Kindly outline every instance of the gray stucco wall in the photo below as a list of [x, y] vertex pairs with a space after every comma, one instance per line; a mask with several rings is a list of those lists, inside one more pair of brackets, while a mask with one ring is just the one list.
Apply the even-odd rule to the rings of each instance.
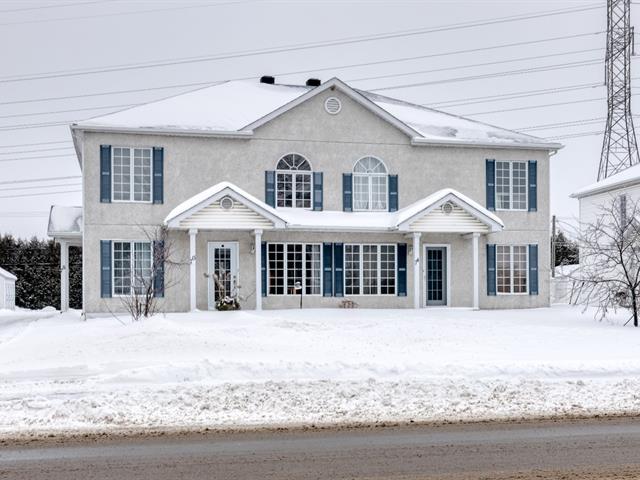
[[[264, 170], [274, 170], [279, 157], [295, 151], [308, 158], [314, 170], [324, 172], [324, 210], [342, 210], [342, 174], [351, 171], [355, 162], [363, 156], [372, 155], [383, 160], [391, 174], [399, 174], [399, 204], [401, 208], [442, 188], [451, 187], [485, 205], [485, 159], [508, 160], [538, 160], [538, 212], [496, 212], [505, 223], [505, 231], [480, 238], [480, 300], [482, 308], [509, 308], [545, 306], [549, 304], [549, 158], [547, 152], [532, 150], [411, 146], [407, 136], [339, 92], [325, 92], [259, 128], [252, 139], [231, 139], [141, 134], [85, 133], [83, 174], [84, 182], [84, 240], [85, 310], [90, 313], [121, 309], [120, 299], [100, 299], [99, 240], [104, 239], [144, 239], [143, 230], [160, 224], [169, 212], [182, 201], [220, 181], [229, 181], [259, 198], [264, 199]], [[117, 146], [160, 146], [164, 148], [164, 205], [99, 202], [99, 147], [102, 143]], [[539, 243], [539, 276], [540, 294], [536, 296], [512, 295], [486, 296], [486, 241], [500, 244]], [[243, 295], [247, 296], [246, 309], [255, 306], [254, 257], [250, 250], [253, 239], [249, 232], [199, 232], [198, 237], [198, 308], [207, 308], [207, 294], [205, 278], [207, 241], [238, 241], [240, 246], [240, 272]], [[423, 234], [423, 243], [451, 244], [451, 306], [470, 306], [472, 301], [471, 282], [471, 241], [456, 234]], [[412, 242], [398, 234], [357, 234], [273, 232], [266, 231], [263, 240], [344, 241]], [[176, 285], [168, 290], [162, 308], [168, 311], [188, 310], [188, 267], [177, 267], [173, 273]], [[363, 307], [413, 307], [411, 261], [408, 261], [408, 297], [359, 297], [355, 300]], [[188, 236], [186, 232], [175, 232], [172, 236], [177, 256], [186, 261], [188, 254]], [[286, 297], [268, 297], [264, 302], [264, 308], [297, 307], [297, 299]], [[344, 105], [338, 115], [328, 115], [323, 108], [325, 97], [338, 96]], [[311, 306], [336, 306], [339, 300], [320, 297], [307, 297], [304, 304]]]

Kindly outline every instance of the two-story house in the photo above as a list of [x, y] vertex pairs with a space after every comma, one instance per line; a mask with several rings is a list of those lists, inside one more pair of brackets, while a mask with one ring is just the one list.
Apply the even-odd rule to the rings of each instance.
[[211, 274], [224, 271], [229, 284], [239, 285], [243, 309], [299, 307], [301, 294], [304, 307], [337, 307], [346, 298], [365, 308], [417, 308], [435, 306], [486, 308], [540, 307], [549, 305], [549, 155], [561, 148], [559, 144], [354, 88], [335, 78], [323, 83], [311, 78], [305, 86], [276, 84], [272, 76], [258, 81], [231, 81], [71, 125], [71, 130], [83, 176], [83, 209], [66, 215], [64, 207], [54, 207], [51, 212], [76, 227], [52, 228], [54, 237], [63, 242], [83, 239], [84, 308], [87, 313], [123, 310], [122, 300], [150, 270], [155, 246], [142, 231], [165, 224], [182, 267], [157, 273], [156, 292], [165, 311], [211, 310], [220, 293]]

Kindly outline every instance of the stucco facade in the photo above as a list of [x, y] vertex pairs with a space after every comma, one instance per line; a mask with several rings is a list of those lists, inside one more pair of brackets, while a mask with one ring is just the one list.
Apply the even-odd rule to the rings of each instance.
[[[323, 173], [323, 211], [342, 211], [342, 174], [352, 171], [355, 161], [367, 155], [383, 160], [389, 173], [398, 175], [398, 196], [400, 209], [444, 188], [453, 188], [486, 207], [485, 159], [537, 162], [537, 211], [495, 211], [505, 225], [503, 231], [481, 235], [479, 241], [479, 308], [514, 308], [541, 307], [549, 305], [549, 151], [541, 149], [438, 146], [415, 145], [406, 134], [340, 91], [326, 91], [298, 105], [254, 130], [249, 138], [227, 138], [193, 135], [79, 131], [82, 159], [84, 220], [83, 231], [84, 307], [87, 313], [122, 310], [123, 306], [120, 298], [101, 298], [100, 240], [143, 240], [146, 232], [162, 224], [171, 210], [189, 198], [219, 182], [228, 181], [261, 200], [265, 199], [265, 171], [274, 170], [278, 160], [287, 153], [299, 153], [308, 159], [314, 171]], [[164, 151], [164, 203], [101, 203], [100, 198], [100, 145], [136, 147], [162, 147]], [[539, 291], [537, 295], [487, 295], [486, 243], [497, 244], [538, 244]], [[196, 236], [196, 267], [197, 309], [208, 309], [207, 243], [235, 241], [239, 246], [239, 277], [243, 309], [256, 307], [256, 247], [252, 231], [202, 230]], [[472, 284], [473, 270], [471, 237], [460, 233], [424, 232], [420, 239], [421, 245], [449, 245], [448, 304], [453, 307], [471, 307], [473, 300]], [[262, 241], [372, 243], [408, 243], [411, 251], [411, 235], [403, 232], [312, 231], [264, 230]], [[174, 230], [169, 233], [176, 261], [181, 265], [165, 271], [167, 288], [160, 302], [164, 311], [185, 311], [189, 309], [189, 236], [187, 230]], [[407, 263], [407, 296], [361, 295], [351, 298], [362, 307], [410, 308], [414, 306], [414, 267], [419, 269], [422, 284], [425, 276], [423, 260], [415, 267], [410, 253]], [[265, 296], [262, 301], [263, 308], [292, 308], [298, 306], [299, 296]], [[318, 296], [304, 296], [304, 305], [308, 307], [336, 307], [344, 298]], [[339, 98], [343, 107], [338, 115], [327, 115], [323, 105], [328, 96]], [[420, 305], [424, 305], [425, 288], [420, 286]]]

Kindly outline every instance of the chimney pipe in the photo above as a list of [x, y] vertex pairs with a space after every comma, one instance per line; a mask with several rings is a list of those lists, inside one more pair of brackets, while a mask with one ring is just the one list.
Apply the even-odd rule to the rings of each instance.
[[260, 83], [269, 84], [273, 85], [275, 82], [275, 78], [272, 76], [265, 75], [260, 78]]
[[306, 86], [315, 87], [317, 87], [321, 85], [321, 80], [316, 78], [308, 78], [306, 82]]

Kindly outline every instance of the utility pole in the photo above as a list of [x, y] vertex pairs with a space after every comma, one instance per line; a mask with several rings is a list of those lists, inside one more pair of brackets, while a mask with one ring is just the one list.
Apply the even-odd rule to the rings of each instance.
[[640, 162], [631, 111], [631, 56], [635, 54], [634, 49], [634, 31], [630, 24], [630, 18], [631, 0], [607, 0], [607, 38], [605, 64], [605, 83], [607, 90], [608, 111], [597, 181], [604, 179]]

